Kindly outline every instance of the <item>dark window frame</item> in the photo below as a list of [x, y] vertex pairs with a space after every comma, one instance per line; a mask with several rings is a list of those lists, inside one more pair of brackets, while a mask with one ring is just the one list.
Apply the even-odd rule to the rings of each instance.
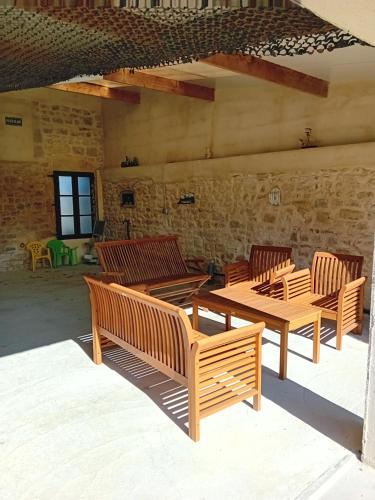
[[[82, 239], [92, 237], [92, 229], [90, 233], [81, 233], [80, 220], [79, 197], [81, 196], [90, 197], [91, 210], [91, 214], [83, 214], [86, 215], [91, 215], [92, 221], [92, 228], [93, 228], [95, 217], [95, 197], [94, 174], [88, 172], [66, 171], [53, 171], [54, 187], [55, 206], [56, 228], [56, 235], [58, 239], [66, 240], [71, 239]], [[71, 196], [73, 199], [73, 210], [74, 230], [74, 234], [70, 234], [68, 235], [62, 234], [62, 230], [61, 219], [65, 216], [61, 214], [61, 209], [60, 198], [64, 196]], [[72, 177], [72, 195], [60, 195], [59, 178], [64, 176]], [[87, 177], [90, 181], [90, 195], [79, 195], [78, 188], [78, 177]]]

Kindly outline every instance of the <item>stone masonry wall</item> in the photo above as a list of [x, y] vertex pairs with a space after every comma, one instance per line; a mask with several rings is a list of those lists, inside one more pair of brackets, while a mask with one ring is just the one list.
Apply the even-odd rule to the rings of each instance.
[[[8, 161], [0, 158], [0, 271], [21, 269], [28, 266], [29, 256], [22, 246], [29, 241], [53, 238], [56, 233], [54, 201], [54, 191], [52, 174], [54, 170], [79, 171], [94, 171], [103, 165], [103, 134], [101, 113], [94, 109], [88, 109], [56, 103], [52, 97], [51, 101], [32, 101], [27, 105], [31, 107], [32, 129], [32, 153], [29, 161]], [[24, 147], [21, 141], [14, 144], [15, 149]]]
[[[313, 253], [317, 249], [364, 255], [365, 259], [364, 273], [369, 276], [372, 262], [373, 237], [375, 226], [375, 169], [352, 167], [309, 171], [269, 173], [254, 173], [217, 178], [199, 178], [183, 182], [156, 182], [150, 179], [112, 181], [108, 179], [103, 182], [105, 212], [109, 238], [116, 239], [124, 237], [123, 219], [130, 219], [133, 225], [133, 238], [159, 234], [177, 234], [187, 257], [203, 255], [206, 259], [214, 259], [219, 269], [226, 263], [248, 257], [251, 244], [265, 244], [293, 246], [293, 258], [298, 268], [311, 265]], [[133, 185], [136, 193], [136, 208], [124, 208], [120, 207], [120, 194], [122, 190]], [[281, 206], [271, 206], [268, 197], [270, 190], [276, 186], [281, 188]], [[195, 205], [177, 205], [181, 193], [194, 192], [196, 200]], [[163, 206], [168, 210], [167, 216], [163, 212]], [[369, 303], [369, 292], [365, 302]]]

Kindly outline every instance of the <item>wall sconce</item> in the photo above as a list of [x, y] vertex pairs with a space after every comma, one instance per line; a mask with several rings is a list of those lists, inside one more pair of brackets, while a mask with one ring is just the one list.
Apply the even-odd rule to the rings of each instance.
[[178, 202], [178, 204], [188, 205], [190, 204], [194, 204], [195, 202], [195, 197], [194, 193], [184, 193], [186, 194], [182, 194]]
[[280, 188], [276, 187], [274, 187], [269, 193], [269, 203], [274, 206], [279, 206], [281, 203], [281, 192]]

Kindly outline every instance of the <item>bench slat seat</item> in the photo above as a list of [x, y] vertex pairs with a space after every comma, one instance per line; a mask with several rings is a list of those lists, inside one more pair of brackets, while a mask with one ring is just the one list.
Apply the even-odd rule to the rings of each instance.
[[312, 270], [306, 269], [291, 273], [282, 277], [284, 300], [306, 305], [312, 305], [321, 309], [323, 318], [336, 321], [337, 328], [336, 348], [342, 350], [342, 339], [344, 335], [352, 331], [358, 334], [362, 334], [363, 321], [364, 286], [366, 278], [361, 276], [364, 257], [341, 254], [336, 254], [325, 252], [315, 252], [313, 260]]
[[198, 274], [190, 273], [180, 251], [176, 236], [160, 236], [160, 237], [131, 240], [108, 241], [96, 243], [96, 248], [103, 271], [102, 275], [107, 283], [111, 279], [116, 283], [126, 286], [144, 285], [147, 293], [172, 303], [176, 303], [180, 305], [188, 303], [192, 295], [198, 292], [202, 285], [211, 277], [207, 274]]
[[89, 288], [92, 313], [93, 353], [94, 362], [98, 364], [102, 363], [102, 342], [104, 337], [125, 349], [174, 380], [188, 388], [189, 436], [196, 442], [200, 438], [200, 419], [235, 403], [252, 397], [254, 409], [259, 410], [261, 398], [261, 358], [263, 322], [210, 336], [193, 329], [184, 310], [173, 305], [132, 289], [116, 284], [108, 284], [92, 277], [85, 276], [85, 280]]

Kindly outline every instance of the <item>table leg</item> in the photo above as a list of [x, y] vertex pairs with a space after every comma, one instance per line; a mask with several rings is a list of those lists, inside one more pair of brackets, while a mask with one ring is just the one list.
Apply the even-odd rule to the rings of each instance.
[[226, 331], [232, 330], [231, 329], [231, 314], [229, 313], [228, 312], [225, 316], [225, 325]]
[[279, 378], [284, 380], [287, 376], [287, 365], [288, 343], [289, 325], [287, 322], [281, 329], [280, 346], [280, 355]]
[[313, 348], [313, 362], [315, 363], [319, 363], [320, 359], [320, 336], [321, 320], [321, 316], [320, 312], [317, 319], [314, 323], [314, 327]]
[[198, 306], [194, 301], [193, 306], [193, 311], [192, 322], [192, 326], [194, 330], [199, 330], [199, 310]]

